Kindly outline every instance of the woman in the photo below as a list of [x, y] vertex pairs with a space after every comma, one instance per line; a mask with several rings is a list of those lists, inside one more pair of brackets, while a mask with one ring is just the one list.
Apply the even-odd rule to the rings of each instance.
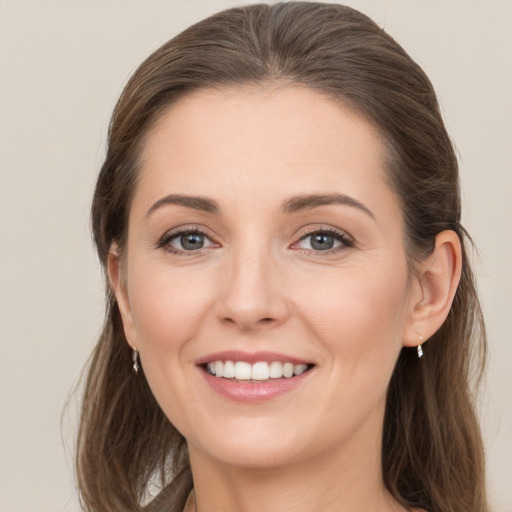
[[116, 106], [110, 126], [108, 152], [97, 183], [92, 210], [94, 239], [107, 279], [107, 317], [89, 368], [78, 441], [77, 470], [84, 509], [99, 511], [281, 511], [486, 511], [483, 450], [469, 385], [480, 373], [486, 348], [483, 320], [465, 247], [466, 234], [461, 224], [457, 164], [430, 81], [399, 45], [362, 13], [338, 5], [292, 2], [273, 6], [259, 5], [224, 11], [191, 27], [152, 54], [133, 75]]

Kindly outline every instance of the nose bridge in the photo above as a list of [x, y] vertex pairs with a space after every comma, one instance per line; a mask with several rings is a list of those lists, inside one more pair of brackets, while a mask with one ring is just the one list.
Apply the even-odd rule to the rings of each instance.
[[226, 263], [227, 268], [223, 288], [223, 293], [218, 305], [218, 313], [221, 321], [238, 326], [241, 330], [251, 330], [281, 323], [287, 317], [287, 306], [280, 281], [277, 258], [268, 243], [258, 236], [248, 236], [231, 248]]

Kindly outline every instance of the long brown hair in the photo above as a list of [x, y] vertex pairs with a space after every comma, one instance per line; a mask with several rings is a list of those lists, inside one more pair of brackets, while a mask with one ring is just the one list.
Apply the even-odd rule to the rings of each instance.
[[[479, 381], [485, 360], [485, 330], [467, 250], [468, 237], [460, 222], [461, 210], [456, 156], [442, 120], [434, 90], [423, 71], [394, 40], [366, 16], [350, 8], [332, 4], [289, 2], [270, 6], [261, 4], [223, 11], [192, 26], [154, 52], [133, 74], [116, 106], [110, 125], [107, 155], [98, 179], [92, 207], [92, 227], [99, 258], [105, 270], [110, 246], [116, 242], [122, 251], [126, 241], [128, 213], [139, 170], [139, 156], [149, 129], [169, 105], [196, 89], [272, 83], [294, 83], [327, 93], [359, 112], [377, 126], [389, 147], [388, 179], [401, 200], [408, 254], [411, 261], [430, 253], [436, 235], [447, 228], [456, 231], [463, 245], [463, 274], [449, 316], [439, 331], [427, 342], [425, 358], [418, 360], [412, 349], [403, 348], [389, 386], [383, 433], [382, 458], [384, 483], [395, 499], [406, 508], [418, 507], [433, 512], [482, 512], [487, 510], [482, 442], [475, 412], [473, 383]], [[131, 352], [124, 335], [118, 307], [107, 282], [106, 320], [88, 368], [78, 440], [77, 473], [82, 502], [86, 511], [180, 510], [192, 484], [186, 442], [160, 410], [142, 372], [136, 377], [131, 372]], [[141, 504], [150, 501], [148, 490], [156, 480], [165, 489], [146, 508]]]

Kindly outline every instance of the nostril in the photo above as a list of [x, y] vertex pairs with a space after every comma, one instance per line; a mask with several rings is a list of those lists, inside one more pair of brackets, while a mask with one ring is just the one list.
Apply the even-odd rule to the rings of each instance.
[[273, 326], [277, 323], [277, 319], [272, 317], [265, 317], [263, 318], [262, 318], [256, 322], [256, 327], [264, 328]]
[[252, 320], [249, 318], [244, 318], [242, 317], [236, 318], [228, 316], [221, 319], [223, 325], [237, 327], [242, 330], [247, 332], [255, 330], [270, 328], [278, 323], [276, 318], [270, 317], [264, 317], [256, 320]]

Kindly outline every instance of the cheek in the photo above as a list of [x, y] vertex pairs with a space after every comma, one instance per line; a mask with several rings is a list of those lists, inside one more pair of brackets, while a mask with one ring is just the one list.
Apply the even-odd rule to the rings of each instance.
[[304, 297], [300, 305], [305, 322], [323, 353], [327, 379], [324, 383], [324, 389], [332, 391], [314, 397], [315, 409], [326, 411], [323, 429], [326, 436], [348, 435], [371, 416], [376, 429], [381, 425], [386, 395], [390, 379], [402, 346], [402, 333], [406, 319], [407, 291], [407, 273], [390, 267], [385, 271], [381, 266], [378, 272], [371, 272], [368, 267], [360, 273], [353, 268], [345, 273], [339, 272], [324, 281], [316, 281], [315, 286], [309, 286], [311, 293]]
[[203, 279], [193, 279], [175, 272], [171, 275], [169, 271], [160, 267], [150, 268], [146, 266], [143, 272], [132, 271], [133, 278], [129, 284], [129, 292], [134, 324], [144, 373], [154, 396], [168, 418], [180, 432], [187, 432], [187, 416], [193, 409], [197, 398], [187, 384], [190, 379], [189, 373], [194, 358], [191, 353], [190, 340], [196, 338], [211, 299], [211, 289], [200, 285]]
[[378, 271], [368, 268], [349, 268], [334, 273], [306, 286], [310, 293], [304, 295], [299, 306], [316, 339], [321, 341], [329, 355], [332, 365], [345, 374], [353, 375], [365, 371], [368, 379], [380, 378], [380, 367], [385, 374], [390, 374], [402, 345], [402, 336], [407, 318], [408, 290], [406, 265], [374, 265]]
[[206, 303], [211, 302], [211, 284], [197, 276], [192, 277], [185, 272], [172, 272], [156, 264], [153, 268], [145, 268], [144, 273], [132, 271], [134, 277], [129, 287], [134, 323], [141, 349], [148, 351], [175, 351], [186, 340], [192, 337], [199, 324], [199, 318], [206, 308]]
[[[190, 391], [184, 383], [189, 379], [187, 373], [192, 365], [193, 357], [189, 341], [195, 337], [201, 325], [204, 312], [209, 310], [207, 303], [211, 302], [211, 290], [201, 285], [205, 279], [191, 279], [190, 272], [179, 273], [170, 271], [162, 265], [144, 265], [144, 272], [138, 272], [135, 260], [128, 288], [137, 343], [144, 372], [155, 397], [167, 415], [176, 426], [180, 425], [180, 418], [172, 416], [186, 409], [185, 405], [194, 402], [194, 396], [190, 396]], [[170, 411], [169, 404], [174, 404]]]

